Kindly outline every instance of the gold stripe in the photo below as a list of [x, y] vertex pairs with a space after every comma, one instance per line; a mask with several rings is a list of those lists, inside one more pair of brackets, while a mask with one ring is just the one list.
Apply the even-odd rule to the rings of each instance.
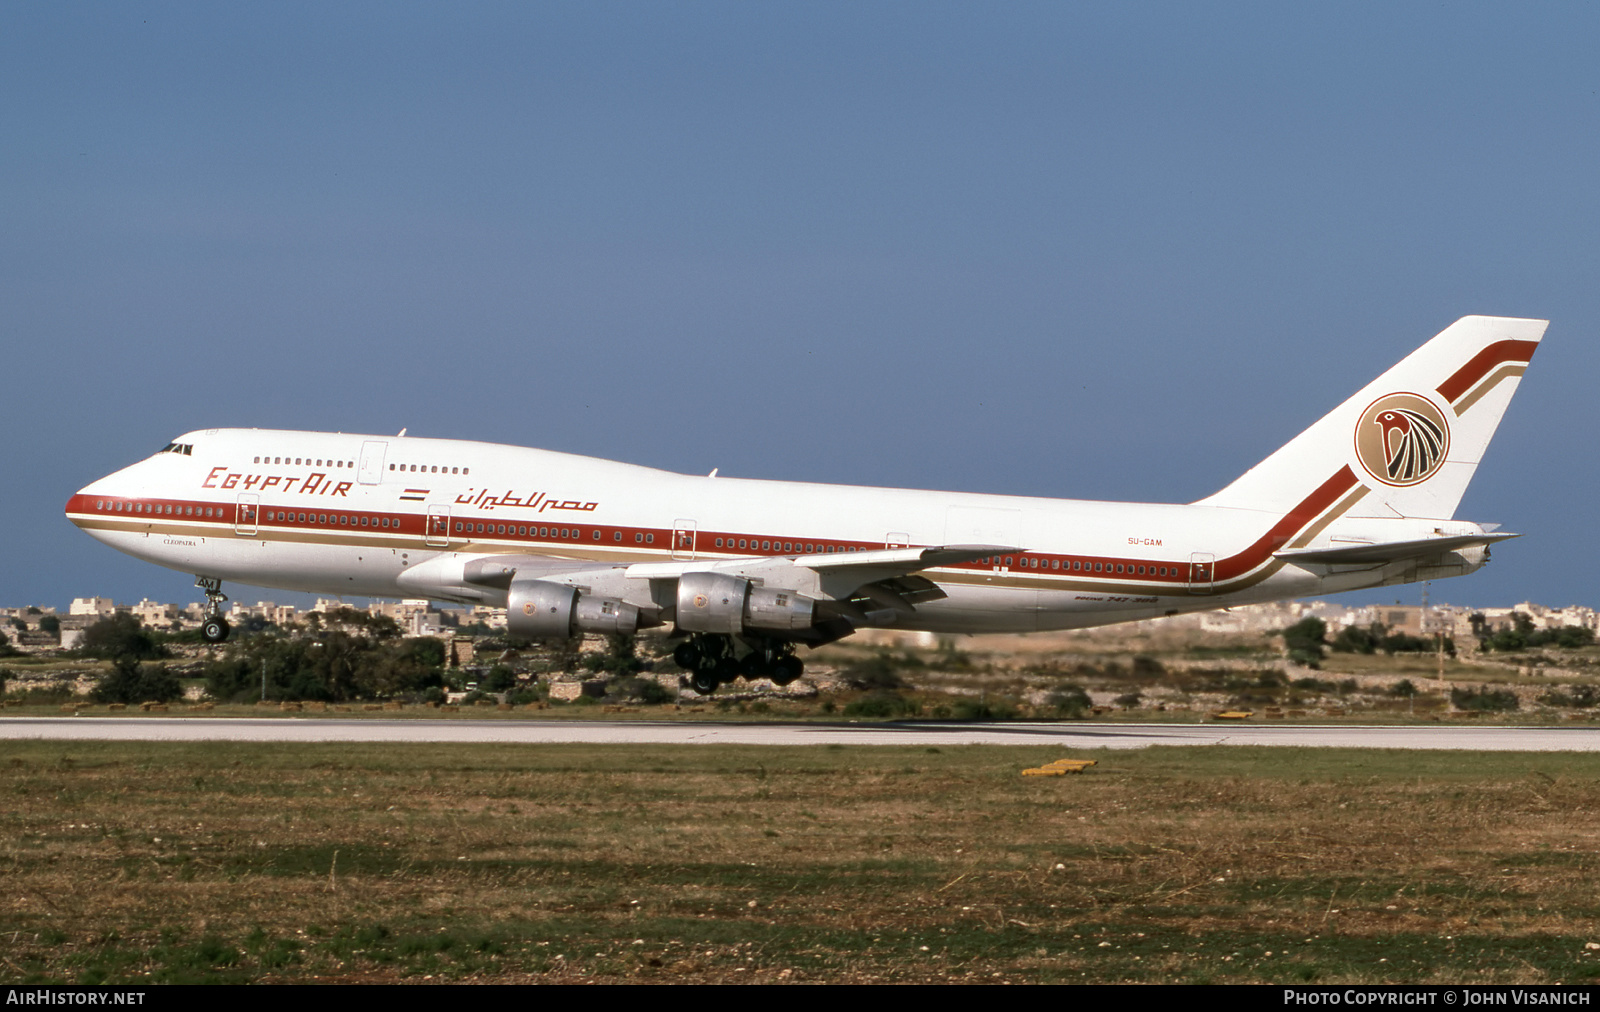
[[[342, 547], [376, 549], [429, 549], [478, 555], [531, 554], [549, 558], [579, 561], [659, 561], [670, 554], [670, 548], [648, 549], [605, 549], [590, 551], [582, 546], [560, 543], [546, 545], [509, 542], [463, 541], [452, 539], [448, 545], [428, 544], [415, 534], [380, 535], [368, 530], [349, 533], [261, 527], [253, 534], [237, 534], [230, 524], [208, 526], [171, 524], [110, 519], [97, 515], [69, 514], [69, 519], [81, 528], [168, 537], [191, 537], [238, 541], [267, 541], [280, 543], [329, 545]], [[699, 556], [696, 561], [719, 560], [717, 556]]]
[[1322, 517], [1304, 529], [1301, 534], [1290, 541], [1286, 547], [1291, 548], [1300, 548], [1305, 546], [1334, 521], [1349, 510], [1370, 491], [1365, 485], [1359, 485], [1356, 489], [1335, 505]]
[[1519, 377], [1525, 373], [1526, 364], [1505, 364], [1490, 374], [1482, 382], [1460, 398], [1452, 405], [1454, 412], [1458, 417], [1462, 414], [1503, 380], [1510, 377]]

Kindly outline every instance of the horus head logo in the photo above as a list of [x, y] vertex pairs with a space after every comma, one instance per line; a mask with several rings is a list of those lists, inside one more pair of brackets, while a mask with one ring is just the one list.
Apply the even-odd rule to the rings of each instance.
[[1355, 438], [1356, 453], [1365, 469], [1379, 481], [1392, 486], [1408, 486], [1418, 484], [1433, 476], [1443, 464], [1449, 448], [1449, 428], [1444, 414], [1427, 399], [1411, 393], [1395, 393], [1379, 398], [1362, 413], [1356, 427]]

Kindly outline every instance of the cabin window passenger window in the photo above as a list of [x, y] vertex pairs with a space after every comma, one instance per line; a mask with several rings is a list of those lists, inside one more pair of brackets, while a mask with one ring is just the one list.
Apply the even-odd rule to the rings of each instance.
[[646, 533], [646, 543], [653, 544], [654, 538], [653, 533]]
[[635, 532], [635, 543], [643, 543], [643, 537], [642, 533]]

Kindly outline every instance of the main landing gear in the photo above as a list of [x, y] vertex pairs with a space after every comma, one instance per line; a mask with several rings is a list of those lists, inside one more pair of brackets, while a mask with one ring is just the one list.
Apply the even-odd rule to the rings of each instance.
[[205, 615], [201, 628], [202, 638], [208, 643], [220, 643], [226, 640], [230, 631], [230, 626], [223, 616], [222, 605], [229, 599], [221, 590], [221, 579], [201, 576], [196, 578], [196, 586], [204, 590], [207, 600]]
[[803, 662], [794, 656], [792, 644], [764, 637], [743, 639], [749, 650], [741, 657], [738, 653], [738, 644], [733, 636], [721, 634], [694, 634], [674, 649], [674, 661], [689, 672], [688, 683], [700, 695], [711, 695], [720, 685], [729, 683], [741, 677], [750, 680], [765, 678], [780, 686], [786, 686], [802, 676], [804, 668]]

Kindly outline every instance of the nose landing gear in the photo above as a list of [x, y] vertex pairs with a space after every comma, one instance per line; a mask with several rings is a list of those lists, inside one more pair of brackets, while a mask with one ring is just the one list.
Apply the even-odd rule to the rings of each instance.
[[195, 586], [204, 590], [207, 600], [205, 616], [201, 629], [202, 638], [208, 643], [220, 643], [226, 640], [230, 631], [230, 626], [223, 616], [222, 606], [229, 599], [221, 590], [221, 581], [217, 578], [197, 576]]

